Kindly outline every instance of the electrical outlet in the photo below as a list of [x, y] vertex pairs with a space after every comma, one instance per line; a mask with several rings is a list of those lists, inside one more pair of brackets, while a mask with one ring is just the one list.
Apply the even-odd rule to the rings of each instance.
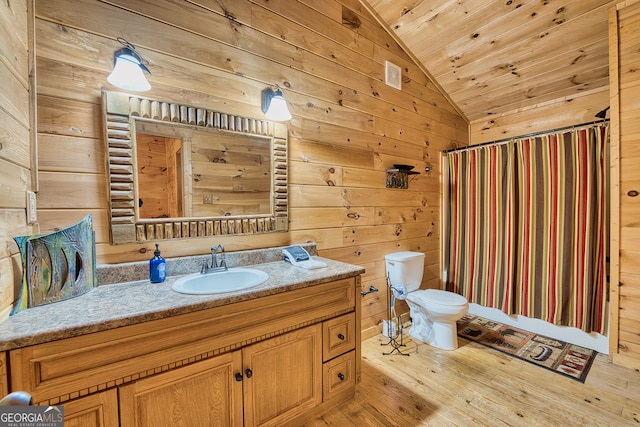
[[208, 194], [207, 194], [203, 196], [203, 203], [206, 204], [212, 204], [212, 195]]
[[27, 191], [27, 221], [29, 224], [33, 224], [37, 222], [37, 215], [36, 198], [36, 194], [31, 191]]

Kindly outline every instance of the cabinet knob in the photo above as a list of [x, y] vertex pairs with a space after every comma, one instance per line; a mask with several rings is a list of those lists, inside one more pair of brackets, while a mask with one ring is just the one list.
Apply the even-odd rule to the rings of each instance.
[[338, 378], [342, 381], [344, 381], [345, 377], [344, 374], [340, 373], [338, 373]]
[[248, 368], [245, 370], [245, 374], [247, 378], [251, 378], [252, 376], [252, 370]]
[[340, 340], [344, 340], [345, 338], [346, 337], [342, 334], [340, 333], [339, 332], [338, 337]]
[[238, 372], [238, 373], [235, 374], [235, 377], [236, 381], [240, 382], [244, 379], [243, 378], [242, 374]]

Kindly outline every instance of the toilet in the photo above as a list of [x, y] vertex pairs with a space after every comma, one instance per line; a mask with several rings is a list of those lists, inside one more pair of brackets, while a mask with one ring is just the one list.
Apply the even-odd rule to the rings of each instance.
[[424, 253], [408, 251], [389, 253], [385, 256], [387, 276], [389, 285], [398, 299], [406, 298], [409, 307], [412, 324], [409, 332], [412, 337], [435, 347], [446, 350], [455, 350], [457, 346], [457, 332], [456, 321], [463, 317], [468, 311], [468, 303], [465, 297], [451, 292], [432, 289], [420, 290], [424, 267]]

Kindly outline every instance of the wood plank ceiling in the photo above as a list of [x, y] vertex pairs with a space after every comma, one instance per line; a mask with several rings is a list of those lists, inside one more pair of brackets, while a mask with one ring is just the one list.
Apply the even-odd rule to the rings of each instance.
[[469, 121], [483, 119], [492, 114], [499, 114], [541, 104], [551, 100], [573, 96], [581, 92], [601, 90], [608, 86], [608, 9], [618, 1], [609, 0], [361, 0], [368, 3], [401, 42], [435, 79]]

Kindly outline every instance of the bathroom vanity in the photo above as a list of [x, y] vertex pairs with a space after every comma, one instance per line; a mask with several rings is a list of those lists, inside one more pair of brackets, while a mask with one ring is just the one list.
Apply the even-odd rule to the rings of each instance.
[[[41, 405], [64, 405], [65, 426], [156, 426], [160, 425], [281, 426], [315, 414], [352, 397], [360, 376], [360, 275], [365, 271], [360, 267], [324, 259], [328, 268], [304, 271], [282, 261], [253, 265], [269, 274], [269, 281], [247, 291], [210, 295], [183, 295], [170, 290], [173, 277], [160, 285], [142, 281], [102, 286], [78, 298], [28, 310], [0, 323], [0, 336], [11, 336], [0, 344], [0, 372], [8, 364], [8, 391], [25, 390], [32, 394], [34, 403]], [[35, 322], [42, 326], [30, 327], [36, 331], [19, 333], [18, 326]]]

